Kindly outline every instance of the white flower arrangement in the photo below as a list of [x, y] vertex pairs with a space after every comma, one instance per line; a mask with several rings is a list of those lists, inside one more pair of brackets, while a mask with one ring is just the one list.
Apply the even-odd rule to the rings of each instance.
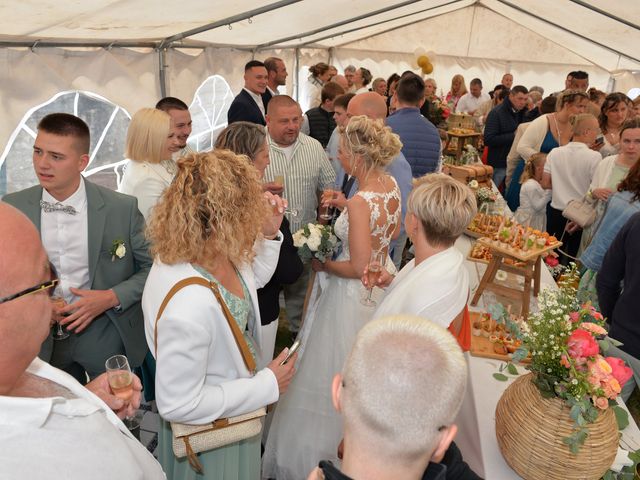
[[323, 262], [332, 255], [337, 242], [337, 238], [333, 233], [332, 226], [309, 223], [293, 234], [293, 239], [294, 245], [298, 250], [299, 255], [303, 261], [307, 261], [313, 258], [315, 258]]

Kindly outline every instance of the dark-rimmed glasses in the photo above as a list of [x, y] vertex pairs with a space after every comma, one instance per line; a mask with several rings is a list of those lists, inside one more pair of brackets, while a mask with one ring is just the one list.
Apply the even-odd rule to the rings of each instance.
[[50, 270], [52, 279], [21, 291], [17, 293], [0, 299], [0, 304], [17, 299], [18, 298], [43, 291], [47, 291], [50, 297], [52, 296], [55, 288], [59, 283], [59, 279], [57, 277], [56, 271], [52, 264], [50, 264]]

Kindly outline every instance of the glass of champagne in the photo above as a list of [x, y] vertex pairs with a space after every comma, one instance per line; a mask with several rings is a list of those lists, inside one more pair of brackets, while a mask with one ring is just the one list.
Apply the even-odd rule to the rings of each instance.
[[[123, 355], [115, 355], [106, 359], [105, 366], [109, 385], [114, 395], [122, 400], [126, 403], [130, 403], [133, 396], [133, 375], [127, 357]], [[135, 425], [135, 417], [131, 416], [127, 416], [124, 420], [125, 425], [131, 430], [138, 428], [139, 424]]]
[[275, 172], [274, 177], [274, 183], [275, 183], [281, 187], [285, 188], [284, 187], [285, 180], [284, 179], [284, 174], [281, 172]]
[[[70, 334], [58, 321], [55, 326], [52, 334], [52, 338], [57, 341], [62, 340], [69, 338]], [[51, 300], [58, 309], [66, 306], [66, 302], [62, 296], [56, 292], [51, 298]], [[69, 314], [64, 314], [61, 316], [69, 316]]]
[[325, 188], [322, 195], [321, 200], [323, 204], [320, 209], [320, 219], [325, 220], [331, 220], [332, 218], [331, 209], [331, 205], [324, 205], [324, 203], [330, 200], [337, 198], [337, 191], [331, 188]]
[[361, 299], [362, 304], [369, 307], [373, 307], [378, 304], [371, 298], [373, 289], [380, 277], [385, 264], [385, 255], [383, 251], [377, 250], [372, 250], [367, 269], [368, 294], [366, 298]]

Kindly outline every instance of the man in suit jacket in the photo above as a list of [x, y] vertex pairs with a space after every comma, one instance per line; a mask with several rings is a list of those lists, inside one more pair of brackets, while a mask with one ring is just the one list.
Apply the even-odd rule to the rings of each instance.
[[65, 301], [65, 307], [53, 304], [52, 322], [60, 322], [70, 334], [69, 338], [54, 342], [51, 335], [44, 343], [40, 353], [41, 358], [72, 374], [82, 383], [86, 383], [85, 371], [91, 379], [103, 372], [105, 359], [116, 354], [126, 354], [132, 367], [140, 365], [147, 351], [140, 300], [146, 279], [152, 263], [149, 253], [149, 246], [144, 236], [144, 220], [137, 207], [136, 199], [96, 185], [84, 179], [81, 174], [89, 162], [89, 128], [81, 119], [69, 114], [57, 113], [48, 115], [41, 120], [34, 146], [33, 163], [40, 185], [7, 195], [3, 200], [21, 210], [37, 227], [50, 260], [57, 270], [61, 281], [58, 293]]
[[243, 90], [235, 97], [228, 111], [227, 116], [229, 124], [239, 121], [246, 121], [262, 125], [267, 125], [265, 120], [267, 105], [272, 96], [267, 90], [268, 74], [263, 62], [252, 60], [245, 65], [244, 79], [245, 83]]

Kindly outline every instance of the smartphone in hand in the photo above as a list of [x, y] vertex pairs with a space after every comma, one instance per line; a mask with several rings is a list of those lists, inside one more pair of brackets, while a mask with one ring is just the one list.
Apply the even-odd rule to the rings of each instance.
[[300, 339], [296, 339], [291, 347], [290, 347], [287, 355], [280, 365], [282, 365], [286, 364], [299, 348], [301, 344], [301, 343]]

